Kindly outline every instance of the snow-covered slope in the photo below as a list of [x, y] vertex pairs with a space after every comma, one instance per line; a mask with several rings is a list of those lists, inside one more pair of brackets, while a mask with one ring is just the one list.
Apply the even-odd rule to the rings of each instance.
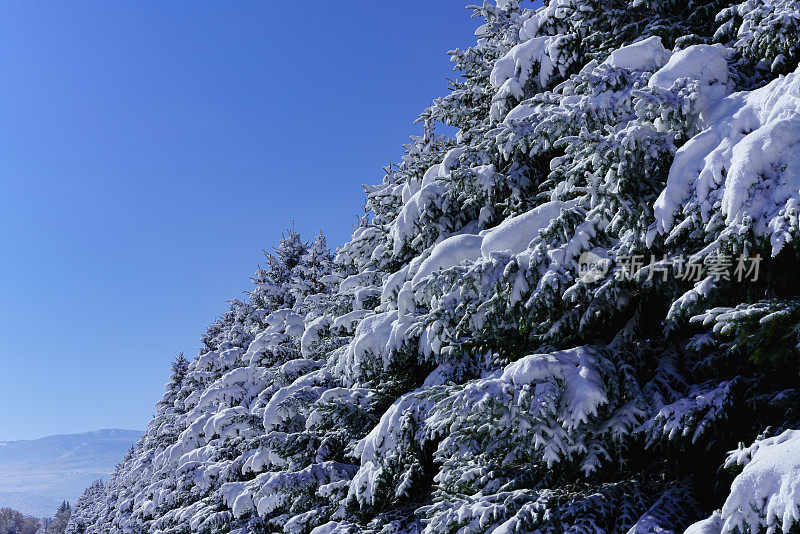
[[[787, 532], [800, 528], [796, 429], [800, 429], [800, 248], [800, 180], [799, 3], [788, 0], [552, 0], [538, 10], [519, 0], [505, 0], [474, 9], [485, 20], [473, 49], [451, 52], [459, 77], [421, 116], [425, 134], [411, 139], [402, 161], [388, 168], [380, 184], [366, 187], [368, 213], [333, 259], [321, 236], [309, 244], [290, 231], [255, 275], [253, 291], [210, 326], [195, 359], [176, 359], [167, 388], [142, 439], [105, 488], [92, 487], [77, 505], [69, 532], [444, 533], [694, 533]], [[437, 122], [457, 128], [453, 138], [435, 134]]]
[[89, 484], [98, 479], [109, 479], [115, 466], [140, 436], [142, 432], [129, 430], [100, 430], [86, 433], [50, 436], [34, 440], [0, 442], [0, 507], [10, 507], [36, 517], [48, 517], [54, 514], [59, 504], [64, 500], [74, 503]]

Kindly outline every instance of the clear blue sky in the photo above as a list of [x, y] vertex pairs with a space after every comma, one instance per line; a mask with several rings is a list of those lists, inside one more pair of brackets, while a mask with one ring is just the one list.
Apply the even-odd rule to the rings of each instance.
[[357, 1], [337, 2], [42, 1], [0, 0], [0, 331], [0, 441], [104, 428], [144, 428], [163, 389], [172, 359], [180, 350], [194, 356], [204, 327], [226, 307], [225, 299], [241, 295], [262, 256], [260, 250], [274, 243], [293, 218], [300, 232], [310, 237], [323, 228], [332, 243], [344, 243], [362, 199], [361, 184], [381, 181], [380, 169], [414, 131], [410, 123], [433, 98], [446, 92], [445, 76], [453, 76], [446, 50], [471, 45], [476, 22], [464, 8], [468, 0]]

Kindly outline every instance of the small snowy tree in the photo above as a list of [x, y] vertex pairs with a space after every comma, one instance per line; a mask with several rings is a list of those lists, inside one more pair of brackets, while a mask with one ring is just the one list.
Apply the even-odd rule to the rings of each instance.
[[325, 236], [321, 232], [307, 248], [306, 252], [302, 255], [294, 268], [290, 282], [291, 286], [291, 293], [298, 308], [311, 310], [316, 307], [314, 302], [304, 302], [310, 296], [331, 292], [329, 277], [333, 272], [334, 265], [332, 261], [334, 257], [327, 245]]

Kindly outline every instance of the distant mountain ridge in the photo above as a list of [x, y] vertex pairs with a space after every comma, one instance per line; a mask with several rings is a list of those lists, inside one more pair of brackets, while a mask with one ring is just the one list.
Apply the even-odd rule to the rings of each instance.
[[129, 448], [141, 435], [140, 431], [121, 429], [105, 429], [85, 433], [53, 435], [33, 440], [0, 441], [0, 507], [11, 507], [24, 513], [38, 517], [50, 516], [54, 513], [59, 503], [65, 499], [73, 503], [90, 483], [99, 478], [106, 480], [112, 473], [116, 464], [122, 459]]

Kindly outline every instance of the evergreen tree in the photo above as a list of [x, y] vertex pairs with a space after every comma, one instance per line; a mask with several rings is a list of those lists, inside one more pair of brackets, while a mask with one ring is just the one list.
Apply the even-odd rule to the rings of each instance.
[[46, 530], [46, 534], [62, 534], [66, 531], [72, 512], [70, 505], [67, 501], [62, 501], [52, 521], [48, 526]]
[[100, 478], [85, 489], [79, 498], [71, 512], [67, 526], [64, 531], [68, 534], [81, 534], [85, 533], [95, 520], [97, 515], [95, 508], [101, 500], [105, 489], [105, 484]]
[[299, 260], [294, 270], [292, 284], [292, 291], [295, 301], [301, 301], [307, 296], [325, 291], [326, 286], [322, 278], [331, 274], [333, 266], [333, 256], [326, 244], [326, 239], [321, 231]]
[[308, 243], [303, 241], [299, 233], [294, 230], [294, 225], [282, 235], [278, 245], [274, 249], [274, 254], [265, 253], [267, 258], [267, 268], [259, 268], [253, 280], [256, 287], [252, 294], [253, 303], [259, 308], [271, 311], [283, 308], [290, 308], [294, 303], [294, 297], [291, 291], [291, 280], [295, 269], [300, 263], [308, 248]]
[[[483, 20], [475, 47], [450, 52], [459, 77], [420, 117], [424, 132], [404, 146], [404, 158], [385, 167], [382, 183], [366, 187], [366, 211], [333, 259], [321, 235], [309, 245], [291, 228], [253, 277], [254, 290], [207, 329], [200, 354], [191, 363], [181, 357], [145, 434], [108, 483], [81, 501], [80, 523], [87, 532], [486, 533], [792, 532], [800, 528], [800, 396], [797, 269], [800, 234], [800, 77], [795, 40], [800, 24], [796, 3], [782, 0], [552, 0], [540, 8], [519, 0], [505, 0], [473, 8]], [[434, 133], [438, 122], [459, 130], [453, 138]]]

